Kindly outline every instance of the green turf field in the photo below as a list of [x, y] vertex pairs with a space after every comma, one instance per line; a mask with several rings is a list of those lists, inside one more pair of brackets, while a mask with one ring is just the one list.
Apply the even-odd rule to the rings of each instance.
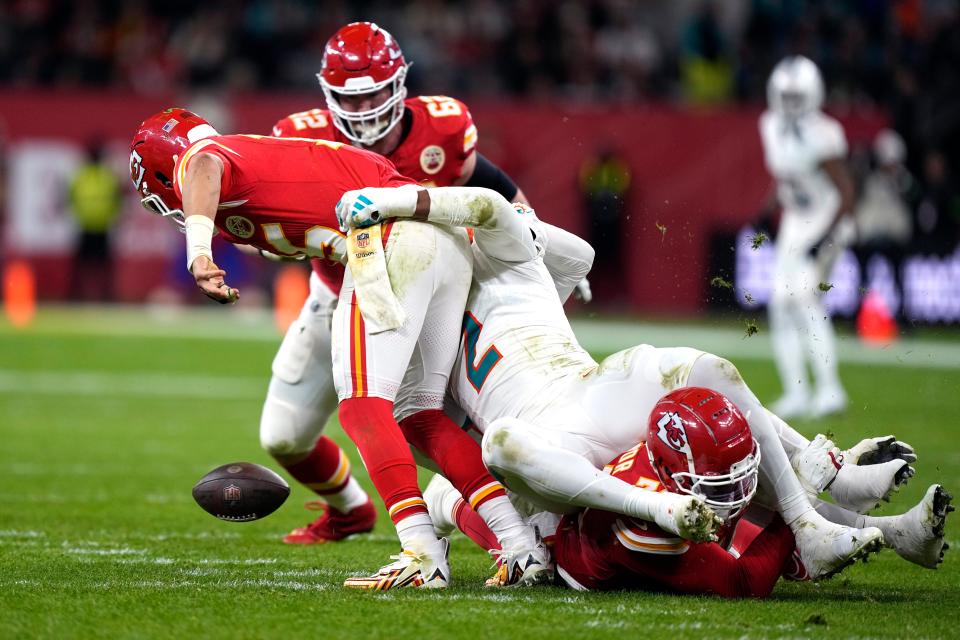
[[[389, 520], [383, 516], [374, 534], [326, 547], [303, 548], [281, 545], [280, 535], [312, 518], [300, 505], [311, 496], [298, 487], [278, 513], [256, 523], [236, 524], [217, 521], [194, 505], [189, 489], [204, 472], [227, 461], [246, 460], [271, 465], [258, 445], [257, 424], [275, 342], [224, 313], [220, 340], [203, 340], [196, 325], [180, 317], [176, 326], [191, 337], [173, 337], [175, 329], [151, 330], [152, 323], [127, 312], [88, 317], [61, 313], [22, 333], [0, 326], [0, 638], [179, 638], [409, 638], [764, 637], [957, 637], [960, 605], [960, 557], [950, 555], [936, 573], [906, 563], [889, 551], [823, 584], [780, 584], [770, 600], [738, 602], [637, 593], [581, 594], [555, 588], [490, 592], [479, 586], [490, 572], [490, 560], [463, 537], [454, 539], [451, 562], [455, 585], [445, 592], [353, 593], [338, 586], [348, 573], [376, 569], [398, 550]], [[865, 435], [894, 433], [918, 447], [918, 474], [883, 514], [903, 510], [918, 501], [929, 484], [938, 480], [960, 492], [960, 446], [955, 432], [960, 399], [960, 368], [908, 366], [892, 357], [888, 362], [844, 365], [842, 372], [854, 405], [847, 416], [823, 425], [797, 425], [809, 435], [828, 428], [845, 447]], [[771, 399], [779, 389], [769, 360], [734, 358], [744, 376], [762, 399]], [[948, 524], [947, 539], [960, 550], [960, 525], [956, 519]], [[346, 445], [342, 431], [331, 425], [329, 433]], [[361, 465], [353, 468], [369, 489]]]

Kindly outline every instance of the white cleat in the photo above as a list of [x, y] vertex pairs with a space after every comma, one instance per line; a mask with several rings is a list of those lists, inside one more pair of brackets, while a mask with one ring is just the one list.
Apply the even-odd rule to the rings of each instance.
[[359, 576], [348, 578], [344, 583], [344, 587], [349, 588], [378, 591], [400, 588], [444, 588], [448, 587], [450, 574], [448, 562], [449, 543], [445, 538], [439, 541], [440, 549], [439, 553], [419, 553], [405, 548], [399, 555], [391, 556], [396, 561], [383, 567], [377, 572], [369, 576]]
[[819, 433], [806, 447], [795, 455], [791, 461], [793, 467], [803, 487], [812, 501], [833, 482], [844, 463], [843, 455], [830, 439]]
[[889, 501], [891, 495], [901, 489], [916, 472], [904, 459], [895, 459], [880, 464], [864, 465], [843, 464], [835, 479], [828, 489], [835, 502], [845, 508], [863, 514], [878, 506], [881, 501]]
[[812, 418], [817, 419], [842, 413], [846, 410], [848, 404], [846, 393], [839, 387], [818, 390], [811, 401], [810, 414]]
[[811, 402], [809, 396], [805, 393], [796, 392], [787, 394], [775, 401], [770, 406], [770, 410], [779, 417], [784, 420], [809, 417], [811, 410]]
[[854, 562], [880, 550], [884, 540], [882, 531], [875, 527], [860, 529], [833, 524], [814, 513], [807, 513], [791, 525], [800, 557], [808, 575], [813, 580], [822, 580], [832, 577]]
[[718, 540], [717, 531], [723, 524], [723, 520], [708, 506], [701, 500], [695, 497], [675, 494], [661, 493], [663, 499], [672, 501], [668, 508], [657, 510], [654, 520], [656, 524], [665, 531], [675, 534], [685, 539], [695, 542], [709, 542]]
[[888, 518], [879, 518], [883, 524], [878, 525], [883, 530], [886, 544], [904, 559], [929, 569], [936, 569], [943, 560], [945, 551], [949, 548], [944, 539], [944, 528], [947, 514], [955, 509], [951, 504], [952, 497], [940, 484], [930, 486], [921, 502], [902, 515]]
[[491, 550], [491, 554], [497, 558], [498, 567], [496, 573], [484, 583], [486, 587], [514, 587], [531, 586], [551, 583], [553, 579], [553, 573], [550, 553], [546, 546], [538, 536], [537, 543], [533, 548], [511, 551]]

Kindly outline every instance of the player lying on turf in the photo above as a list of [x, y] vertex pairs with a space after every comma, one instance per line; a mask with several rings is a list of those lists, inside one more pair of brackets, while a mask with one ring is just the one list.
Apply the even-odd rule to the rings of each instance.
[[[758, 450], [746, 420], [734, 404], [712, 390], [690, 387], [669, 393], [657, 403], [648, 420], [648, 439], [609, 462], [605, 470], [612, 476], [648, 490], [700, 494], [725, 519], [717, 543], [689, 543], [659, 529], [655, 524], [591, 508], [563, 518], [557, 531], [553, 548], [558, 572], [564, 583], [577, 590], [638, 589], [738, 597], [767, 597], [782, 574], [797, 580], [805, 574], [794, 558], [794, 537], [779, 515], [753, 507], [746, 517], [765, 522], [761, 529], [751, 522], [741, 521], [757, 488]], [[932, 486], [919, 506], [901, 516], [871, 519], [905, 558], [932, 568], [942, 561], [944, 524], [951, 497], [938, 485]]]
[[[396, 40], [385, 30], [370, 22], [357, 22], [341, 27], [326, 44], [321, 72], [317, 74], [329, 107], [292, 114], [276, 122], [273, 136], [321, 139], [352, 145], [383, 155], [396, 165], [398, 172], [426, 186], [468, 185], [492, 188], [510, 201], [527, 202], [525, 197], [512, 180], [477, 151], [477, 131], [466, 104], [445, 96], [406, 97], [405, 79], [408, 65]], [[339, 403], [332, 376], [331, 348], [331, 322], [343, 279], [343, 264], [317, 258], [311, 260], [310, 294], [297, 320], [290, 326], [273, 362], [271, 378], [260, 421], [260, 438], [263, 448], [297, 480], [319, 495], [326, 502], [310, 502], [307, 507], [325, 510], [317, 519], [285, 536], [284, 542], [300, 544], [323, 543], [373, 529], [377, 511], [351, 474], [347, 456], [322, 431]]]
[[[447, 206], [427, 220], [475, 227], [474, 280], [466, 309], [461, 360], [451, 389], [455, 399], [483, 435], [484, 459], [490, 469], [516, 491], [549, 511], [562, 512], [578, 507], [600, 508], [653, 522], [668, 532], [695, 541], [713, 540], [720, 522], [703, 502], [690, 496], [661, 493], [661, 500], [651, 502], [649, 493], [599, 471], [606, 462], [646, 437], [643, 417], [666, 391], [692, 385], [717, 389], [743, 409], [761, 449], [761, 483], [775, 499], [775, 506], [794, 533], [802, 560], [813, 577], [827, 577], [879, 545], [883, 533], [874, 527], [855, 528], [833, 524], [817, 513], [794, 471], [779, 436], [789, 428], [765, 411], [729, 361], [690, 348], [658, 349], [644, 345], [614, 355], [599, 366], [576, 342], [551, 279], [539, 258], [546, 235], [538, 232], [536, 219], [531, 211], [520, 214], [477, 205], [458, 208]], [[871, 467], [843, 466], [830, 488], [844, 505], [868, 498], [877, 502], [910, 474], [908, 462], [899, 459]], [[399, 191], [368, 189], [345, 194], [340, 211], [341, 224], [359, 226], [390, 217], [411, 217], [414, 213], [413, 202], [401, 200]]]
[[[547, 554], [510, 504], [501, 485], [490, 476], [482, 463], [479, 446], [442, 413], [441, 405], [457, 349], [460, 321], [473, 267], [466, 232], [413, 221], [373, 227], [348, 239], [338, 230], [333, 208], [342, 192], [368, 185], [399, 187], [427, 213], [432, 209], [425, 190], [401, 175], [383, 157], [334, 142], [241, 135], [220, 136], [205, 120], [183, 109], [167, 109], [144, 121], [131, 144], [131, 176], [146, 208], [168, 218], [181, 220], [186, 232], [188, 267], [201, 290], [212, 299], [226, 303], [237, 299], [239, 292], [225, 284], [225, 274], [212, 260], [211, 240], [215, 228], [232, 242], [283, 255], [308, 255], [350, 263], [333, 320], [333, 367], [342, 426], [357, 446], [373, 481], [396, 526], [403, 550], [399, 559], [374, 576], [348, 579], [347, 586], [382, 589], [398, 586], [445, 587], [449, 579], [446, 541], [437, 540], [417, 482], [417, 469], [402, 432], [432, 438], [444, 452], [433, 461], [485, 519], [504, 546], [540, 560], [523, 579], [534, 580]], [[509, 207], [507, 201], [489, 189], [474, 189], [471, 196]], [[450, 206], [457, 206], [457, 198], [449, 196]]]

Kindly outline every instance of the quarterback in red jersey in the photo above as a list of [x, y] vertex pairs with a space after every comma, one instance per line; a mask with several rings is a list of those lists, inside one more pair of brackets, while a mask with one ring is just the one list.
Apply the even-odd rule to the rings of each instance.
[[[408, 98], [404, 84], [408, 65], [396, 40], [385, 30], [367, 21], [345, 25], [328, 40], [319, 79], [329, 108], [294, 113], [280, 120], [273, 129], [274, 136], [317, 139], [357, 146], [389, 158], [401, 173], [427, 187], [461, 185], [492, 188], [511, 202], [527, 200], [511, 179], [477, 152], [477, 131], [467, 106], [452, 98], [437, 96]], [[307, 502], [307, 507], [323, 509], [323, 513], [312, 522], [287, 534], [283, 541], [293, 544], [318, 544], [337, 540], [372, 529], [376, 518], [365, 493], [351, 476], [348, 458], [336, 444], [321, 433], [337, 406], [330, 356], [331, 321], [343, 278], [342, 263], [314, 259], [309, 296], [297, 321], [291, 325], [273, 362], [272, 376], [261, 417], [260, 434], [262, 447], [297, 480], [319, 495], [322, 501]]]
[[378, 184], [410, 206], [410, 216], [426, 220], [432, 210], [482, 201], [495, 208], [510, 209], [510, 203], [489, 189], [439, 189], [435, 195], [447, 204], [433, 204], [426, 190], [398, 174], [392, 164], [378, 155], [332, 141], [218, 134], [205, 120], [184, 109], [168, 109], [145, 120], [131, 143], [131, 176], [146, 208], [163, 216], [182, 219], [187, 241], [187, 266], [203, 293], [220, 302], [234, 302], [240, 293], [226, 284], [225, 273], [213, 262], [211, 244], [215, 228], [232, 241], [283, 255], [320, 257], [349, 262], [335, 317], [342, 332], [333, 342], [333, 358], [341, 424], [356, 444], [396, 526], [404, 550], [399, 559], [370, 578], [350, 578], [345, 586], [374, 589], [408, 586], [444, 587], [448, 583], [447, 546], [436, 537], [417, 483], [417, 470], [403, 432], [431, 438], [445, 454], [434, 461], [463, 495], [473, 497], [479, 513], [494, 530], [504, 548], [534, 549], [538, 542], [509, 503], [502, 486], [488, 474], [480, 457], [479, 446], [442, 413], [442, 399], [456, 354], [462, 313], [473, 265], [466, 234], [414, 220], [376, 226], [344, 237], [334, 212], [344, 191]]

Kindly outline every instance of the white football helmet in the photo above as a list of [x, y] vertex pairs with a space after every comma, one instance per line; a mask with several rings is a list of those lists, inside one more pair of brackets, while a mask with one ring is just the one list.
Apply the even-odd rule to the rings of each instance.
[[767, 89], [768, 104], [771, 110], [781, 115], [795, 118], [820, 109], [824, 98], [824, 84], [819, 70], [816, 64], [808, 58], [799, 55], [785, 58], [776, 65], [769, 79]]

